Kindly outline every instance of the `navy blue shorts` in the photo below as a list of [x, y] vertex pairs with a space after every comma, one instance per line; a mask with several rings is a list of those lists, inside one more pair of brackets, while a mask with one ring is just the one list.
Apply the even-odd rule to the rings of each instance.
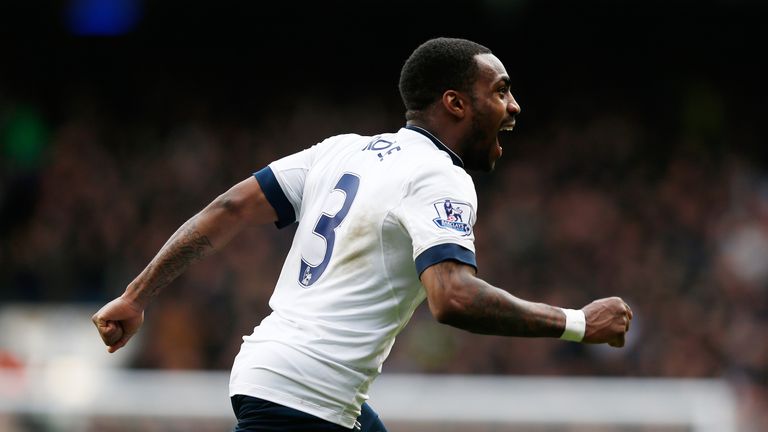
[[234, 412], [238, 422], [233, 432], [271, 432], [284, 431], [329, 432], [347, 432], [351, 431], [370, 432], [388, 432], [375, 412], [366, 402], [362, 406], [361, 414], [357, 421], [358, 427], [349, 429], [306, 413], [255, 397], [240, 395], [235, 395], [231, 399]]

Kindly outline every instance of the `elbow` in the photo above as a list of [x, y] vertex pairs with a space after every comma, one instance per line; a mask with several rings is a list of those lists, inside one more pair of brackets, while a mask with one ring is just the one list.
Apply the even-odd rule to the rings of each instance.
[[429, 308], [433, 316], [439, 323], [465, 329], [471, 327], [474, 315], [478, 313], [478, 296], [482, 290], [482, 286], [474, 275], [474, 268], [467, 265], [451, 261], [444, 261], [428, 268], [422, 274], [422, 280], [427, 292]]
[[440, 296], [430, 299], [429, 305], [433, 316], [439, 323], [456, 327], [464, 327], [463, 323], [466, 322], [471, 310], [471, 299], [468, 295], [466, 288], [462, 289], [450, 285], [443, 288]]
[[242, 227], [246, 224], [247, 212], [244, 200], [234, 195], [225, 192], [217, 197], [204, 208], [198, 216], [204, 220], [213, 221], [216, 225], [230, 229]]
[[277, 216], [275, 211], [266, 198], [258, 183], [255, 179], [246, 179], [231, 188], [213, 200], [206, 209], [212, 213], [234, 224], [245, 225], [256, 225], [273, 221], [277, 221]]
[[438, 305], [429, 304], [432, 314], [436, 321], [442, 324], [457, 327], [461, 327], [461, 323], [465, 321], [466, 313], [466, 307], [459, 301], [452, 299], [450, 299]]
[[211, 206], [214, 210], [235, 218], [242, 216], [245, 212], [245, 200], [230, 190], [218, 196], [213, 202]]

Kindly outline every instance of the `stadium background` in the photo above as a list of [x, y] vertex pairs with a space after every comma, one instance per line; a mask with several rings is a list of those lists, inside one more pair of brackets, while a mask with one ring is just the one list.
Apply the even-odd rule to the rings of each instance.
[[[423, 307], [397, 342], [384, 372], [526, 375], [657, 377], [723, 377], [736, 389], [745, 430], [766, 430], [768, 423], [768, 153], [766, 147], [766, 32], [756, 3], [741, 1], [505, 1], [217, 2], [72, 0], [53, 2], [3, 2], [0, 7], [0, 297], [2, 304], [100, 304], [119, 294], [179, 224], [228, 187], [275, 158], [337, 133], [352, 131], [367, 134], [398, 129], [404, 120], [396, 85], [401, 64], [414, 47], [431, 36], [467, 37], [490, 47], [512, 75], [513, 92], [523, 109], [514, 133], [502, 136], [505, 154], [493, 174], [475, 176], [479, 194], [478, 257], [481, 277], [522, 297], [576, 308], [599, 296], [622, 295], [632, 305], [636, 316], [626, 349], [614, 350], [546, 340], [518, 340], [472, 335], [437, 325]], [[149, 310], [143, 332], [126, 366], [134, 368], [227, 370], [244, 334], [268, 312], [267, 302], [291, 236], [267, 226], [247, 232], [222, 253], [194, 267], [164, 292]], [[25, 355], [0, 345], [3, 369], [25, 368]]]

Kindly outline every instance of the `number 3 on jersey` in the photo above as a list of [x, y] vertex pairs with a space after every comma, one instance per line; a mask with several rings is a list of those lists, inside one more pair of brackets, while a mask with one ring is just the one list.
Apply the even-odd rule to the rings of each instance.
[[308, 287], [318, 280], [325, 270], [332, 256], [335, 240], [335, 230], [343, 221], [347, 215], [358, 191], [360, 179], [357, 175], [349, 173], [345, 173], [339, 180], [332, 191], [339, 190], [345, 194], [344, 202], [340, 210], [333, 216], [323, 213], [317, 222], [312, 232], [325, 240], [326, 246], [324, 256], [321, 262], [314, 266], [310, 264], [302, 257], [299, 275], [299, 283], [305, 287]]

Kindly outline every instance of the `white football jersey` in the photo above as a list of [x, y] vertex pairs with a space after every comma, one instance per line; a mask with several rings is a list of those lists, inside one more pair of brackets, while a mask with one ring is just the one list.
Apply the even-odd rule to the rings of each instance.
[[278, 215], [278, 228], [300, 222], [269, 305], [273, 311], [244, 341], [234, 363], [230, 383], [230, 395], [243, 394], [270, 400], [352, 429], [372, 381], [378, 376], [396, 338], [426, 295], [418, 276], [428, 266], [446, 260], [456, 260], [476, 267], [473, 229], [477, 208], [475, 188], [459, 157], [423, 128], [407, 126], [397, 132], [370, 137], [349, 134], [332, 137], [308, 149], [277, 160], [254, 175]]

